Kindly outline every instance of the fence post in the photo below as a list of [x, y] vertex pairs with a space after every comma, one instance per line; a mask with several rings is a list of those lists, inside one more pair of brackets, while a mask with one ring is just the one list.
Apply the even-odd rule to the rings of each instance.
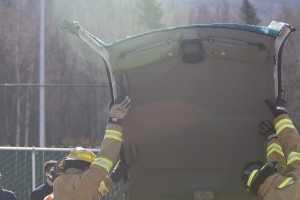
[[36, 159], [35, 150], [33, 146], [32, 151], [32, 155], [31, 153], [32, 157], [32, 192], [36, 187]]

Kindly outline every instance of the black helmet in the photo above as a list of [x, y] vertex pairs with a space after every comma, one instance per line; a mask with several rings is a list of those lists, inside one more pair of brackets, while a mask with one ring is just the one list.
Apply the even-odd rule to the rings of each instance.
[[242, 177], [242, 182], [244, 186], [247, 191], [251, 191], [251, 183], [253, 183], [253, 180], [259, 171], [262, 166], [264, 166], [264, 163], [260, 161], [251, 161], [247, 163], [243, 170]]
[[264, 163], [260, 161], [249, 161], [244, 168], [242, 175], [242, 182], [246, 190], [255, 193], [253, 194], [257, 194], [258, 191], [260, 186], [268, 177], [276, 172], [276, 168], [275, 167], [276, 162], [267, 163], [267, 164]]

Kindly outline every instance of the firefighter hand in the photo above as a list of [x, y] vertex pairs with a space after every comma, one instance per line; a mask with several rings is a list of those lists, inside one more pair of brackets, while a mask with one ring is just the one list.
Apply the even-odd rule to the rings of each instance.
[[113, 170], [110, 174], [109, 176], [114, 184], [117, 184], [121, 179], [124, 175], [126, 170], [126, 167], [124, 163], [120, 160], [119, 160], [115, 166]]
[[118, 119], [124, 119], [126, 115], [131, 107], [131, 100], [128, 96], [122, 95], [121, 95], [112, 103], [110, 103], [110, 108], [111, 106], [109, 113], [110, 117]]
[[259, 123], [259, 134], [264, 135], [262, 136], [266, 137], [267, 141], [271, 140], [271, 139], [276, 137], [276, 131], [274, 126], [272, 122], [268, 120], [264, 120]]
[[271, 111], [273, 115], [275, 118], [282, 114], [287, 114], [286, 103], [284, 96], [285, 90], [286, 89], [281, 89], [281, 91], [279, 95], [278, 96], [275, 101], [271, 101], [270, 99], [266, 99], [265, 102]]

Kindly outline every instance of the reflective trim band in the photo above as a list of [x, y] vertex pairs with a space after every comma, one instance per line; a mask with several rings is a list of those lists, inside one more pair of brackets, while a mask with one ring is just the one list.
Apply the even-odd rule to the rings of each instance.
[[107, 129], [105, 133], [104, 139], [107, 138], [114, 139], [119, 141], [122, 142], [122, 133], [119, 131], [114, 130], [110, 129]]
[[99, 193], [103, 196], [108, 192], [109, 192], [109, 190], [105, 184], [104, 181], [102, 181], [99, 188], [98, 189]]
[[298, 152], [291, 152], [288, 157], [287, 160], [287, 165], [289, 165], [298, 160], [299, 162], [300, 160], [300, 153]]
[[275, 143], [272, 143], [267, 149], [267, 158], [271, 153], [276, 152], [284, 157], [284, 152], [283, 154], [282, 148], [281, 146]]
[[294, 183], [293, 177], [289, 177], [285, 179], [286, 180], [282, 182], [278, 187], [279, 189], [280, 187], [280, 189], [290, 185]]
[[94, 160], [93, 164], [95, 164], [101, 167], [102, 167], [109, 173], [110, 170], [113, 164], [111, 161], [103, 157], [98, 157]]
[[291, 128], [295, 129], [295, 128], [291, 120], [289, 119], [283, 119], [279, 121], [275, 124], [276, 134], [277, 135], [279, 135], [283, 129], [287, 128]]
[[253, 170], [251, 173], [247, 182], [247, 186], [250, 187], [253, 179], [256, 174], [257, 174], [259, 170]]
[[101, 190], [100, 192], [100, 188], [98, 188], [98, 192], [100, 197], [103, 197], [104, 195], [104, 194]]

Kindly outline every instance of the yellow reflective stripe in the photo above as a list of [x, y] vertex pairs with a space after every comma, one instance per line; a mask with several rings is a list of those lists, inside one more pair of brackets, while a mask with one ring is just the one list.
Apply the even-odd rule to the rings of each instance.
[[103, 157], [98, 157], [94, 160], [93, 164], [95, 164], [101, 167], [102, 167], [109, 173], [110, 170], [113, 164], [111, 161]]
[[298, 152], [291, 152], [288, 157], [287, 160], [287, 165], [289, 165], [298, 160], [300, 161], [300, 153]]
[[273, 143], [268, 146], [267, 151], [268, 151], [272, 148], [274, 148], [282, 150], [282, 148], [279, 144], [275, 143]]
[[260, 171], [261, 171], [270, 163], [267, 163], [263, 165], [259, 170]]
[[251, 187], [249, 186], [251, 186], [251, 183], [254, 177], [258, 172], [260, 170], [253, 170], [251, 173], [247, 182], [247, 186]]
[[105, 184], [104, 181], [102, 181], [99, 188], [98, 187], [99, 194], [100, 192], [103, 197], [109, 190]]
[[115, 139], [119, 141], [122, 141], [122, 133], [120, 131], [109, 129], [107, 129], [105, 134], [104, 139], [107, 138]]
[[276, 152], [282, 156], [284, 157], [284, 156], [283, 152], [277, 149], [273, 149], [267, 153], [267, 158], [271, 153]]
[[276, 134], [277, 135], [279, 135], [283, 129], [287, 128], [291, 128], [295, 129], [295, 128], [291, 120], [289, 119], [283, 119], [279, 121], [275, 124]]
[[99, 194], [100, 192], [100, 197], [103, 197], [104, 195], [103, 191], [100, 190], [100, 186], [98, 189]]
[[280, 189], [285, 187], [294, 183], [293, 177], [289, 177], [279, 185], [278, 188], [280, 188]]
[[276, 129], [283, 123], [289, 123], [292, 121], [289, 119], [281, 119], [283, 120], [279, 120], [279, 121], [275, 123], [275, 129]]
[[267, 158], [271, 153], [276, 152], [281, 155], [284, 156], [284, 154], [282, 150], [282, 147], [279, 145], [275, 143], [272, 143], [267, 149]]

